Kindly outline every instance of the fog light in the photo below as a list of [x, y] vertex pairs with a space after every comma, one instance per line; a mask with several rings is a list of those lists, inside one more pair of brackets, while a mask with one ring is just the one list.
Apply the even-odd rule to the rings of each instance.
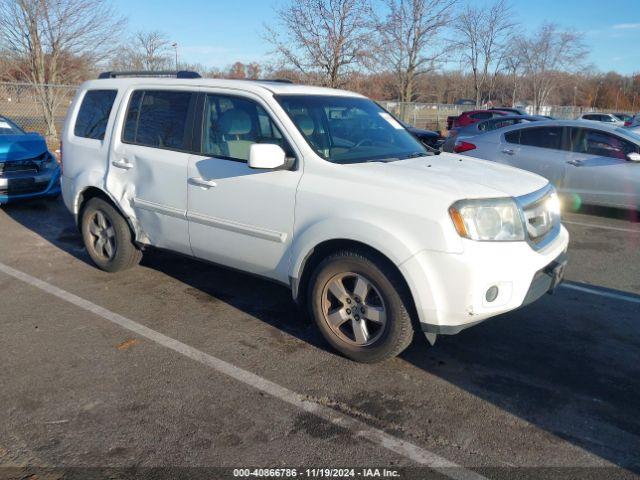
[[499, 293], [499, 290], [497, 286], [491, 286], [486, 292], [485, 297], [488, 303], [489, 302], [493, 302], [497, 297]]

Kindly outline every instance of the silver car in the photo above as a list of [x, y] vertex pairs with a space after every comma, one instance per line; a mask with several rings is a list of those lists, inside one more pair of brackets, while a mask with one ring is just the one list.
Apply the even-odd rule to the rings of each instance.
[[621, 119], [616, 115], [608, 113], [587, 113], [581, 115], [577, 120], [586, 120], [600, 122], [609, 124], [617, 126], [624, 126], [625, 120]]
[[640, 134], [628, 129], [595, 122], [553, 120], [511, 126], [468, 139], [462, 154], [514, 166], [540, 174], [554, 183], [560, 192], [572, 198], [574, 205], [588, 204], [640, 210]]
[[442, 151], [453, 153], [463, 151], [463, 140], [495, 130], [522, 123], [546, 120], [547, 118], [542, 116], [520, 115], [508, 115], [489, 119], [474, 123], [463, 127], [459, 127], [451, 129], [448, 136], [445, 140], [442, 146]]

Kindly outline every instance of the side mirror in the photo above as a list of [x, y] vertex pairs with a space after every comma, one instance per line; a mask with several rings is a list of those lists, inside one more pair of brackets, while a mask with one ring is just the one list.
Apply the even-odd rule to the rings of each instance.
[[279, 145], [254, 143], [250, 146], [249, 160], [248, 164], [250, 168], [259, 169], [277, 169], [283, 167], [286, 163], [286, 155], [284, 150]]
[[636, 162], [640, 162], [640, 153], [634, 152], [627, 154], [627, 158], [629, 161]]

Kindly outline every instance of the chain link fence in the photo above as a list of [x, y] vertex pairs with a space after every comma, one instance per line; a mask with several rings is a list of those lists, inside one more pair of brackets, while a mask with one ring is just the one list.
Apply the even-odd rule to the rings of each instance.
[[[77, 87], [68, 85], [34, 85], [23, 83], [0, 83], [0, 116], [8, 117], [24, 129], [40, 133], [46, 137], [51, 146], [57, 148], [58, 137], [62, 129], [67, 109], [75, 94]], [[405, 103], [382, 100], [381, 105], [403, 121], [420, 128], [446, 132], [447, 117], [460, 115], [463, 111], [475, 109], [475, 106], [431, 103]], [[539, 114], [561, 119], [573, 119], [585, 112], [611, 112], [611, 110], [601, 110], [568, 106], [545, 106]], [[525, 107], [528, 114], [533, 114], [533, 107]], [[622, 112], [632, 114], [634, 112]]]
[[57, 148], [58, 138], [63, 126], [67, 110], [75, 94], [77, 87], [66, 85], [35, 85], [23, 83], [0, 83], [0, 115], [9, 118], [25, 130], [31, 132], [37, 132], [44, 135], [51, 147]]
[[[440, 104], [432, 103], [405, 103], [389, 101], [381, 101], [380, 104], [398, 118], [416, 127], [445, 132], [447, 124], [447, 117], [452, 116], [457, 116], [465, 111], [476, 110], [476, 106], [470, 105]], [[613, 113], [613, 110], [603, 110], [592, 108], [569, 106], [544, 106], [539, 113], [541, 115], [550, 116], [557, 119], [574, 119], [584, 113]], [[529, 114], [535, 114], [534, 110], [532, 106], [521, 108]], [[634, 116], [634, 112], [618, 111], [614, 113], [627, 113]]]

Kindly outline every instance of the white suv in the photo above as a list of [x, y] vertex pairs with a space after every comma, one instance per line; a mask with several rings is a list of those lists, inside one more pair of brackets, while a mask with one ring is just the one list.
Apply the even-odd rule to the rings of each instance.
[[525, 305], [553, 289], [562, 279], [569, 234], [560, 223], [559, 203], [552, 186], [541, 176], [498, 164], [450, 154], [432, 155], [378, 104], [356, 93], [279, 82], [205, 79], [179, 72], [177, 78], [123, 77], [109, 73], [83, 84], [70, 108], [63, 135], [63, 195], [67, 208], [75, 215], [89, 255], [99, 268], [112, 272], [135, 266], [148, 246], [167, 249], [262, 276], [290, 286], [294, 299], [306, 306], [328, 342], [348, 358], [372, 363], [398, 354], [409, 345], [415, 328], [423, 331], [432, 343], [437, 334], [452, 334], [488, 318]]

